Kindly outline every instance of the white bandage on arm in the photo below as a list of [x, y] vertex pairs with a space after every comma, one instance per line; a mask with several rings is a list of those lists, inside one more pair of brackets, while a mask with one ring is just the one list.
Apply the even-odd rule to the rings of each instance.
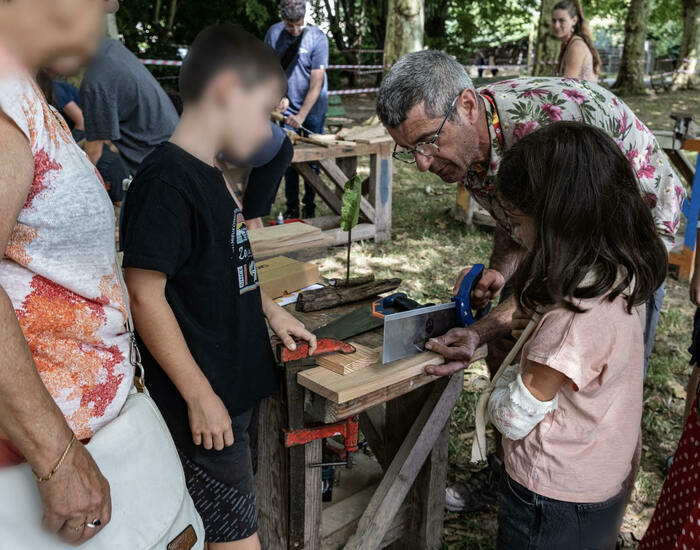
[[537, 400], [523, 383], [519, 365], [510, 365], [495, 384], [488, 403], [488, 411], [491, 422], [506, 438], [513, 440], [523, 439], [550, 411], [557, 409], [558, 403], [557, 395], [550, 401], [544, 402]]

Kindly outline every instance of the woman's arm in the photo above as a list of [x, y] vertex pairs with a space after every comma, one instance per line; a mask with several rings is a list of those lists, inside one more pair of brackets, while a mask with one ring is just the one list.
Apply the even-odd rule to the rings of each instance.
[[[44, 477], [55, 467], [72, 437], [71, 431], [62, 413], [43, 384], [18, 322], [11, 300], [0, 286], [0, 404], [0, 429], [27, 459], [33, 470]], [[50, 480], [38, 485], [44, 511], [44, 525], [47, 530], [60, 534], [67, 542], [78, 543], [87, 540], [99, 530], [93, 529], [76, 530], [69, 527], [83, 525], [86, 517], [99, 518], [104, 526], [109, 521], [111, 513], [109, 486], [89, 454], [80, 443], [76, 442], [68, 454], [64, 463]], [[26, 200], [33, 178], [34, 160], [25, 136], [4, 114], [0, 114], [0, 250], [5, 250], [20, 211]]]
[[310, 347], [309, 351], [309, 355], [313, 355], [317, 346], [317, 340], [316, 336], [306, 329], [304, 325], [276, 303], [263, 292], [261, 290], [262, 303], [263, 311], [273, 332], [279, 337], [284, 345], [293, 352], [296, 348], [295, 337], [307, 341]]
[[166, 274], [156, 271], [132, 268], [127, 268], [124, 273], [129, 293], [134, 321], [139, 334], [151, 354], [172, 381], [187, 404], [193, 441], [197, 445], [203, 445], [206, 450], [213, 448], [220, 450], [234, 442], [230, 416], [222, 401], [214, 391], [192, 355], [173, 312], [165, 297]]
[[84, 119], [82, 110], [75, 101], [71, 101], [64, 106], [62, 110], [72, 121], [76, 130], [80, 130], [85, 131], [85, 126]]
[[572, 41], [567, 49], [563, 62], [564, 66], [564, 70], [563, 77], [573, 78], [577, 79], [581, 77], [582, 69], [587, 57], [590, 53], [588, 47], [582, 39], [572, 39]]

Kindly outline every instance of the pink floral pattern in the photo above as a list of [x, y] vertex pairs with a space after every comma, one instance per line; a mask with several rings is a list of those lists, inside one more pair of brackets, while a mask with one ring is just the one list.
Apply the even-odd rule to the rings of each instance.
[[484, 101], [488, 119], [491, 142], [490, 156], [485, 173], [470, 169], [462, 181], [479, 203], [490, 212], [499, 223], [508, 229], [507, 219], [495, 195], [495, 181], [503, 154], [512, 145], [541, 126], [561, 120], [580, 121], [602, 129], [611, 136], [630, 162], [639, 180], [640, 190], [652, 210], [657, 229], [669, 249], [673, 246], [676, 231], [680, 222], [681, 206], [685, 196], [685, 190], [651, 131], [635, 115], [629, 107], [608, 90], [590, 82], [567, 78], [527, 77], [495, 83], [479, 90], [482, 95], [489, 96], [495, 103], [503, 139], [502, 144], [490, 122], [493, 117], [493, 107], [489, 101]]

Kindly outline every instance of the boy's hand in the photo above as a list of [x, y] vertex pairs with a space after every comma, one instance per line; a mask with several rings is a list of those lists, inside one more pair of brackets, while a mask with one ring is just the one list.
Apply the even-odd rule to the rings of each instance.
[[201, 445], [207, 450], [215, 449], [219, 451], [225, 447], [230, 447], [234, 442], [234, 436], [232, 430], [232, 422], [227, 409], [219, 397], [212, 389], [208, 388], [199, 395], [188, 401], [188, 412], [194, 445]]
[[286, 347], [293, 352], [296, 348], [295, 337], [309, 342], [309, 356], [313, 355], [317, 346], [317, 340], [316, 336], [307, 330], [303, 324], [289, 313], [277, 305], [276, 307], [268, 317], [268, 321], [273, 331], [281, 340]]

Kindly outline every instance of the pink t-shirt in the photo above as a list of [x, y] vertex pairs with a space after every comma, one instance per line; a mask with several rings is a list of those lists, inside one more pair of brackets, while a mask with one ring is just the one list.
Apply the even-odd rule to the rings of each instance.
[[640, 315], [636, 308], [630, 315], [626, 310], [626, 303], [621, 296], [611, 302], [599, 299], [581, 301], [580, 306], [588, 311], [580, 315], [560, 308], [546, 313], [532, 338], [523, 348], [523, 357], [561, 372], [574, 382], [564, 382], [558, 394], [558, 409], [550, 413], [523, 439], [515, 441], [504, 438], [505, 464], [508, 474], [519, 483], [539, 494], [553, 499], [581, 503], [602, 502], [618, 494], [630, 471], [641, 428], [643, 381], [643, 333]]

